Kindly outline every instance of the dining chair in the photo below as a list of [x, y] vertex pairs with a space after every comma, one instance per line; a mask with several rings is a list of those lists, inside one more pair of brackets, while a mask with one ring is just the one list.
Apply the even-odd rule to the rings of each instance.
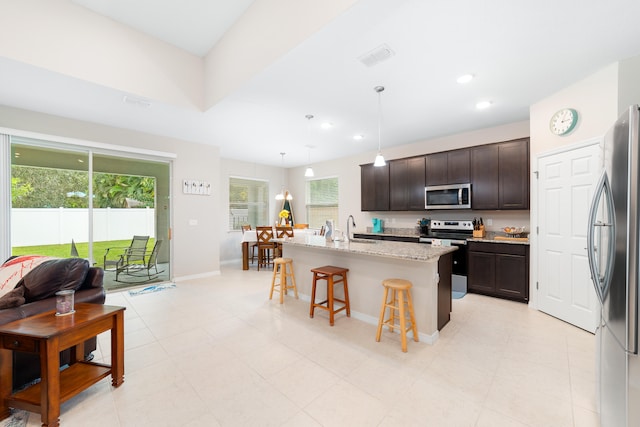
[[273, 228], [270, 226], [257, 226], [256, 229], [257, 237], [258, 259], [258, 269], [259, 271], [261, 266], [267, 266], [271, 263], [273, 258], [272, 256], [276, 249], [276, 244], [272, 240], [274, 236], [273, 232]]
[[[292, 237], [294, 236], [294, 232], [292, 227], [290, 226], [276, 226], [276, 237], [280, 239], [283, 238]], [[281, 258], [282, 254], [282, 245], [283, 244], [279, 243], [276, 246], [276, 256]]]
[[[249, 243], [249, 247], [251, 263], [255, 262], [254, 261], [254, 258], [256, 254], [257, 246], [257, 242], [252, 242], [254, 243]], [[242, 225], [241, 227], [243, 235], [246, 231], [251, 231], [251, 225]]]
[[290, 226], [277, 226], [276, 229], [276, 237], [279, 238], [293, 237], [294, 236], [294, 232], [292, 227]]
[[307, 223], [296, 223], [293, 228], [296, 229], [307, 229], [309, 228], [309, 224]]

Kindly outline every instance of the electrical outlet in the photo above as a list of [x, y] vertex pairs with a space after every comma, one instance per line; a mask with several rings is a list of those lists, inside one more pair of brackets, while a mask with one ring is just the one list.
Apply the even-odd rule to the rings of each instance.
[[486, 224], [488, 226], [492, 226], [493, 224], [493, 220], [491, 219], [487, 219]]

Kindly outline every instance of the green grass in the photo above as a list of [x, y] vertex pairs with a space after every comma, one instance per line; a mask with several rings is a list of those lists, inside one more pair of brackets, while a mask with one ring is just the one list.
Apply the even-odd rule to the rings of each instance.
[[[63, 258], [71, 257], [71, 243], [67, 244], [30, 246], [12, 247], [12, 255], [40, 255]], [[105, 253], [108, 248], [113, 248], [120, 247], [124, 249], [130, 245], [131, 241], [132, 240], [102, 241], [93, 243], [93, 255], [98, 265], [102, 264], [103, 258]], [[88, 242], [78, 242], [76, 246], [80, 258], [88, 258]], [[123, 250], [111, 250], [109, 253], [109, 259], [117, 260], [117, 255], [121, 254]], [[155, 240], [156, 239], [150, 238], [147, 245], [147, 250], [152, 250]]]

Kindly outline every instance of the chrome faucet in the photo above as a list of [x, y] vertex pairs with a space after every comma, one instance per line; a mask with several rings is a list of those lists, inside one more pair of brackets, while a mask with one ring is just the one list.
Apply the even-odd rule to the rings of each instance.
[[353, 215], [349, 215], [347, 221], [347, 232], [346, 241], [351, 240], [350, 227], [350, 221], [348, 220], [351, 220], [351, 223], [355, 229], [356, 226], [355, 221]]

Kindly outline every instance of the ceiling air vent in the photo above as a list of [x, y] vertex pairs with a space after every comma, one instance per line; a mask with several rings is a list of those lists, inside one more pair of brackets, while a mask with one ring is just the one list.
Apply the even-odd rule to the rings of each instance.
[[362, 55], [358, 58], [366, 67], [371, 67], [379, 63], [388, 59], [396, 53], [386, 44], [382, 44], [374, 49]]
[[123, 98], [123, 102], [126, 104], [132, 105], [144, 108], [148, 108], [152, 106], [151, 102], [145, 99], [135, 97], [127, 95], [126, 94]]

